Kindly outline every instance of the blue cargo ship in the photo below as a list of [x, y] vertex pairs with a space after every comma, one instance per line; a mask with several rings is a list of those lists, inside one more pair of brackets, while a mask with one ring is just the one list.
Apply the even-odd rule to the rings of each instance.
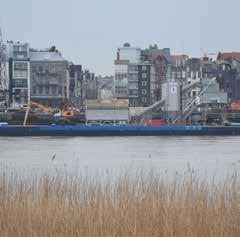
[[198, 135], [196, 136], [205, 135], [240, 135], [240, 126], [203, 126], [199, 125], [195, 126], [175, 125], [153, 126], [139, 125], [101, 125], [96, 126], [90, 125], [45, 125], [23, 126], [1, 125], [0, 128], [0, 136], [150, 136], [173, 135], [181, 135], [188, 136]]

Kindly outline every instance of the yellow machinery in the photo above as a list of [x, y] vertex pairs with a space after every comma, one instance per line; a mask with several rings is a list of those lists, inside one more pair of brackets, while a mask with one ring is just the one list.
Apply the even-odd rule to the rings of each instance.
[[55, 117], [70, 117], [74, 116], [74, 112], [70, 110], [57, 110], [50, 107], [45, 106], [39, 103], [29, 101], [24, 107], [26, 108], [25, 116], [23, 124], [23, 126], [26, 126], [29, 113], [31, 109], [32, 108], [34, 107], [39, 108], [48, 113], [50, 113], [54, 114]]

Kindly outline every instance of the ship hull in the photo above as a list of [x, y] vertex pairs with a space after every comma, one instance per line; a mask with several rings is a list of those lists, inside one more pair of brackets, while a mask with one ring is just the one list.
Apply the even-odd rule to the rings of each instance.
[[192, 136], [213, 135], [235, 135], [233, 136], [240, 135], [240, 126], [187, 126], [177, 125], [155, 126], [133, 125], [115, 125], [117, 126], [109, 125], [98, 126], [84, 125], [75, 125], [77, 126], [67, 125], [63, 126], [59, 125], [37, 125], [35, 126], [0, 126], [0, 136], [151, 136], [174, 135]]

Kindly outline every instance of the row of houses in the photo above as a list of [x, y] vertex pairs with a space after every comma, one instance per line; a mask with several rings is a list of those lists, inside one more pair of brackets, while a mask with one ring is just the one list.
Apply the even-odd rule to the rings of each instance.
[[[132, 47], [127, 43], [122, 47], [118, 48], [116, 59], [114, 62], [115, 68], [115, 78], [114, 85], [116, 98], [123, 99], [129, 98], [130, 107], [145, 107], [155, 103], [161, 99], [161, 85], [166, 82], [174, 81], [179, 83], [183, 86], [191, 85], [206, 79], [216, 78], [220, 91], [227, 93], [228, 98], [228, 102], [234, 102], [240, 100], [240, 53], [219, 53], [214, 61], [211, 57], [204, 56], [203, 58], [191, 58], [187, 55], [172, 55], [169, 48], [159, 49], [157, 45], [151, 46], [147, 49], [143, 49], [136, 47]], [[189, 90], [187, 95], [189, 99], [193, 98], [200, 92], [200, 87], [196, 87], [191, 90]]]
[[[218, 53], [216, 60], [208, 57], [198, 58], [189, 58], [185, 55], [181, 56], [172, 56], [173, 62], [176, 62], [176, 58], [181, 57], [181, 60], [185, 62], [179, 66], [174, 63], [172, 67], [172, 79], [181, 81], [182, 84], [191, 84], [195, 83], [204, 79], [210, 79], [215, 78], [218, 83], [221, 90], [227, 93], [229, 102], [235, 102], [240, 100], [240, 53], [236, 53]], [[197, 88], [189, 92], [189, 97], [194, 97], [198, 92]]]
[[[97, 76], [88, 70], [83, 69], [82, 65], [77, 65], [66, 60], [58, 50], [54, 46], [45, 50], [38, 50], [31, 48], [28, 43], [24, 43], [8, 41], [7, 43], [5, 59], [4, 63], [5, 67], [1, 67], [1, 78], [5, 80], [0, 80], [0, 101], [4, 100], [8, 105], [17, 106], [21, 106], [29, 100], [38, 102], [54, 107], [59, 107], [67, 103], [72, 105], [81, 106], [85, 104], [86, 99], [128, 99], [130, 107], [147, 107], [162, 99], [162, 84], [171, 81], [177, 82], [182, 86], [191, 85], [204, 79], [216, 78], [220, 91], [227, 93], [229, 103], [240, 100], [240, 53], [219, 53], [216, 59], [214, 60], [206, 56], [202, 58], [191, 58], [187, 55], [173, 55], [169, 48], [160, 49], [156, 44], [145, 49], [134, 47], [127, 43], [117, 49], [116, 58], [114, 62], [114, 76], [109, 76], [105, 77]], [[199, 93], [200, 87], [195, 87], [188, 91], [187, 97], [191, 99]]]
[[84, 70], [81, 65], [76, 65], [65, 59], [55, 46], [45, 50], [38, 50], [32, 49], [28, 43], [24, 43], [9, 41], [7, 43], [7, 59], [5, 63], [7, 71], [7, 83], [3, 89], [5, 90], [5, 101], [10, 105], [14, 107], [21, 106], [29, 100], [38, 102], [53, 107], [60, 107], [65, 103], [74, 103], [78, 105], [82, 105], [86, 99], [98, 99], [97, 81], [95, 75], [88, 70]]

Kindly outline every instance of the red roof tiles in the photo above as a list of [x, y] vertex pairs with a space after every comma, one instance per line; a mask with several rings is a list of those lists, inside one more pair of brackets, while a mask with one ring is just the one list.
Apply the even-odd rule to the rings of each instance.
[[235, 59], [240, 60], [240, 52], [233, 52], [221, 53], [221, 51], [218, 55], [217, 59], [220, 60], [224, 60]]

